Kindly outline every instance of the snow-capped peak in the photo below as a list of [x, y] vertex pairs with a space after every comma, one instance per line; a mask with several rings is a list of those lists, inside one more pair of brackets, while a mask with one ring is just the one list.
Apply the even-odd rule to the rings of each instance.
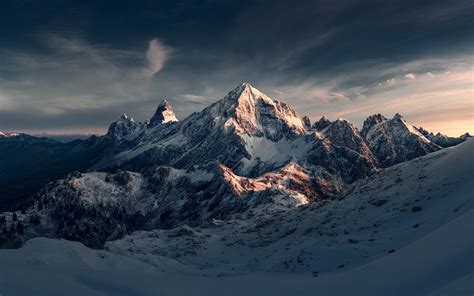
[[364, 137], [367, 135], [368, 131], [372, 129], [374, 126], [383, 122], [387, 121], [387, 118], [382, 115], [383, 114], [378, 113], [368, 117], [364, 122], [363, 125], [363, 129], [362, 127], [361, 133]]
[[241, 103], [248, 100], [256, 102], [256, 101], [261, 100], [269, 104], [273, 104], [273, 100], [255, 88], [249, 83], [243, 83], [239, 86], [233, 91], [236, 95], [234, 98], [237, 98], [239, 103]]
[[432, 143], [419, 131], [413, 126], [407, 123], [398, 112], [393, 118], [389, 120], [380, 114], [373, 115], [366, 119], [361, 133], [369, 147], [376, 156], [379, 162], [384, 166], [388, 166], [432, 152], [441, 148], [437, 145]]
[[159, 105], [158, 106], [155, 113], [151, 119], [150, 118], [149, 126], [151, 127], [170, 122], [174, 122], [178, 121], [171, 105], [166, 99], [163, 99]]
[[2, 138], [15, 137], [20, 135], [20, 133], [14, 132], [1, 132], [0, 130], [0, 138]]
[[395, 119], [397, 119], [395, 118], [400, 119], [404, 117], [399, 113], [396, 113], [393, 118]]
[[227, 129], [234, 129], [239, 133], [243, 133], [259, 137], [263, 136], [274, 141], [278, 141], [289, 133], [298, 134], [304, 134], [305, 130], [303, 121], [296, 111], [283, 102], [275, 101], [252, 86], [248, 83], [243, 83], [231, 92], [223, 99], [209, 107], [208, 111], [214, 118], [224, 121], [224, 127]]

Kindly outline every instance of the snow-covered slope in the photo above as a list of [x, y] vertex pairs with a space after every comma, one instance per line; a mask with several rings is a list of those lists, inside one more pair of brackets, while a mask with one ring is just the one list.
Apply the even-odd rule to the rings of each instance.
[[[472, 198], [474, 159], [474, 142], [470, 139], [464, 143], [380, 171], [374, 177], [357, 181], [340, 199], [304, 205], [290, 211], [248, 213], [246, 219], [216, 220], [194, 227], [183, 225], [170, 230], [160, 229], [135, 232], [120, 240], [107, 242], [107, 251], [90, 250], [76, 243], [55, 240], [35, 239], [19, 250], [0, 250], [0, 293], [22, 295], [37, 294], [62, 295], [67, 288], [69, 295], [102, 295], [107, 294], [152, 295], [160, 294], [171, 295], [259, 295], [263, 294], [282, 295], [470, 295], [474, 289], [473, 281], [474, 241], [471, 234], [474, 230], [474, 202]], [[56, 279], [55, 284], [51, 284], [50, 278]]]
[[[165, 248], [169, 252], [173, 247], [195, 241], [192, 249], [199, 250], [198, 254], [187, 256], [181, 254], [179, 261], [191, 265], [206, 266], [211, 269], [225, 268], [227, 273], [233, 270], [262, 270], [329, 273], [353, 268], [407, 246], [462, 215], [471, 216], [474, 202], [471, 197], [474, 180], [472, 176], [474, 160], [470, 154], [474, 146], [474, 141], [469, 141], [456, 147], [440, 151], [382, 171], [372, 178], [357, 182], [347, 194], [339, 200], [326, 202], [322, 205], [313, 203], [293, 210], [267, 216], [261, 213], [249, 219], [215, 222], [206, 227], [200, 227], [191, 231], [183, 231], [181, 236], [165, 230], [155, 230], [151, 240], [148, 232], [139, 232], [120, 241], [108, 243], [109, 248], [126, 253], [132, 241], [133, 249], [149, 246], [154, 250], [146, 253], [160, 253], [161, 248], [157, 243], [162, 238], [168, 241]], [[230, 257], [214, 251], [221, 250]], [[148, 261], [153, 259], [147, 254]], [[223, 265], [220, 260], [226, 261]]]

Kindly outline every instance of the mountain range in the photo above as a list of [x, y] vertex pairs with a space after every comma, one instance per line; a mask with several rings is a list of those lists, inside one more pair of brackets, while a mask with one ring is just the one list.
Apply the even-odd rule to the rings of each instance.
[[[275, 295], [312, 295], [316, 292], [326, 295], [465, 295], [472, 291], [472, 269], [474, 241], [470, 237], [474, 212], [472, 198], [473, 141], [467, 133], [456, 139], [411, 126], [399, 113], [389, 119], [378, 113], [368, 117], [360, 130], [346, 119], [329, 120], [324, 117], [313, 123], [283, 102], [273, 100], [245, 82], [205, 109], [178, 121], [170, 103], [163, 100], [149, 121], [138, 122], [125, 113], [111, 124], [105, 135], [64, 143], [45, 137], [35, 137], [20, 133], [0, 133], [0, 195], [3, 208], [0, 212], [0, 247], [14, 250], [0, 250], [0, 292], [15, 295], [48, 294], [63, 295], [66, 290], [79, 295], [102, 295], [106, 294], [149, 295], [168, 291], [174, 295], [190, 295], [199, 289], [211, 295], [259, 295], [270, 292]], [[33, 285], [22, 285], [23, 277], [28, 277]], [[51, 286], [49, 278], [61, 278]]]
[[[313, 203], [321, 203], [339, 198], [348, 192], [354, 182], [377, 174], [383, 169], [439, 150], [446, 146], [457, 144], [467, 139], [468, 135], [456, 138], [430, 134], [411, 125], [398, 113], [389, 120], [379, 113], [366, 119], [360, 132], [350, 121], [342, 119], [332, 121], [322, 118], [313, 124], [285, 103], [273, 100], [245, 82], [210, 106], [178, 122], [169, 101], [162, 101], [149, 121], [139, 122], [125, 114], [111, 124], [106, 134], [64, 144], [47, 138], [37, 138], [22, 134], [2, 134], [0, 141], [1, 156], [0, 164], [8, 174], [0, 177], [4, 184], [1, 194], [14, 197], [6, 200], [26, 214], [16, 214], [23, 223], [19, 232], [9, 223], [0, 241], [5, 246], [19, 246], [26, 240], [36, 236], [61, 237], [80, 241], [90, 247], [101, 248], [108, 241], [140, 229], [172, 228], [181, 225], [200, 225], [214, 219], [227, 220], [263, 212], [269, 213], [282, 211]], [[47, 225], [30, 221], [49, 220]], [[24, 166], [18, 166], [19, 161], [23, 161]]]

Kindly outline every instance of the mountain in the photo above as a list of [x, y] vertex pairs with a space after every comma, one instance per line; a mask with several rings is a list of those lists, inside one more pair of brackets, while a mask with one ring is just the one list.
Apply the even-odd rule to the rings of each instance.
[[398, 113], [391, 119], [386, 119], [382, 114], [377, 114], [369, 117], [364, 122], [361, 134], [370, 149], [376, 157], [379, 163], [385, 167], [409, 160], [441, 149], [441, 147], [433, 143], [422, 134], [413, 126], [407, 123], [403, 117]]
[[15, 137], [19, 135], [19, 133], [12, 132], [14, 133], [8, 132], [1, 132], [0, 130], [0, 139], [3, 138]]
[[327, 119], [323, 116], [316, 122], [312, 125], [312, 128], [316, 131], [320, 131], [324, 129], [330, 125], [331, 121]]
[[[375, 167], [374, 159], [361, 139], [359, 134], [352, 125], [348, 127], [349, 132], [338, 139], [334, 138], [335, 132], [328, 131], [328, 137], [316, 134], [306, 128], [308, 124], [290, 107], [286, 103], [274, 101], [245, 82], [232, 91], [227, 96], [201, 111], [193, 114], [182, 121], [163, 125], [150, 125], [130, 143], [129, 148], [116, 155], [112, 160], [108, 159], [98, 164], [97, 169], [116, 167], [136, 171], [153, 165], [157, 166], [161, 165], [184, 169], [217, 161], [242, 176], [255, 177], [280, 168], [293, 161], [304, 167], [315, 166], [334, 172], [340, 171], [342, 165], [347, 159], [362, 156], [366, 167]], [[335, 145], [324, 153], [332, 159], [321, 159], [315, 156], [316, 152], [308, 153], [321, 145], [323, 141], [337, 140]], [[344, 155], [336, 155], [336, 150], [346, 149]], [[355, 137], [347, 140], [347, 146], [343, 136]], [[367, 169], [367, 174], [372, 170]]]
[[[274, 287], [275, 279], [264, 279], [281, 274], [280, 280], [286, 281], [276, 290], [285, 295], [291, 294], [298, 286], [310, 296], [317, 290], [326, 295], [345, 295], [349, 292], [362, 295], [416, 295], [430, 293], [439, 290], [450, 291], [446, 286], [464, 283], [465, 288], [472, 288], [472, 282], [468, 285], [472, 267], [474, 241], [466, 234], [472, 232], [474, 213], [471, 192], [474, 181], [472, 175], [474, 158], [471, 152], [474, 147], [474, 142], [470, 140], [458, 146], [443, 150], [382, 170], [371, 178], [362, 179], [352, 184], [350, 190], [339, 196], [339, 200], [305, 204], [293, 209], [267, 215], [263, 213], [246, 216], [242, 219], [211, 221], [198, 227], [181, 226], [171, 229], [159, 229], [135, 232], [119, 240], [111, 241], [106, 244], [108, 251], [148, 262], [157, 266], [166, 265], [165, 272], [177, 268], [184, 273], [211, 277], [214, 283], [234, 283], [236, 288], [244, 277], [238, 275], [248, 274], [256, 283], [263, 279], [265, 287]], [[370, 286], [360, 281], [369, 277], [375, 281]], [[176, 264], [169, 264], [164, 258], [172, 258]], [[293, 281], [286, 278], [293, 276], [304, 279]]]
[[452, 146], [457, 145], [465, 140], [470, 137], [469, 133], [464, 134], [459, 137], [450, 137], [446, 135], [439, 133], [435, 134], [431, 132], [429, 132], [425, 130], [421, 127], [420, 127], [416, 129], [428, 139], [439, 146], [444, 148]]
[[105, 137], [111, 140], [116, 144], [120, 144], [122, 143], [131, 141], [137, 137], [139, 133], [141, 133], [146, 124], [140, 122], [136, 122], [132, 117], [130, 117], [125, 113], [120, 116], [121, 117], [110, 125]]
[[155, 113], [152, 118], [151, 118], [149, 123], [149, 127], [157, 126], [158, 125], [165, 124], [169, 122], [174, 122], [178, 121], [178, 120], [175, 114], [171, 105], [168, 101], [164, 100], [158, 105], [158, 106]]
[[[28, 294], [30, 287], [20, 284], [20, 279], [8, 275], [13, 271], [36, 278], [41, 274], [68, 275], [78, 291], [106, 293], [155, 294], [165, 287], [188, 295], [196, 283], [214, 284], [216, 294], [258, 294], [269, 290], [286, 295], [301, 291], [311, 295], [318, 291], [326, 295], [364, 294], [383, 295], [453, 294], [453, 287], [467, 291], [471, 287], [473, 242], [466, 233], [472, 233], [472, 150], [474, 142], [470, 138], [456, 146], [444, 148], [434, 142], [442, 138], [413, 127], [398, 113], [390, 120], [379, 114], [368, 117], [361, 130], [345, 119], [329, 120], [323, 117], [312, 125], [308, 117], [302, 117], [284, 102], [273, 100], [245, 82], [205, 109], [178, 121], [169, 102], [160, 103], [150, 121], [140, 122], [124, 114], [110, 125], [107, 134], [65, 144], [49, 139], [3, 133], [0, 144], [0, 193], [9, 200], [9, 210], [0, 213], [0, 248], [22, 248], [0, 252], [0, 292], [9, 291], [11, 286]], [[240, 285], [247, 280], [257, 283], [260, 290]], [[1, 283], [3, 278], [9, 278], [7, 288]], [[34, 288], [43, 293], [43, 284]], [[181, 279], [176, 288], [174, 277]]]
[[345, 147], [349, 149], [358, 153], [374, 166], [377, 166], [377, 161], [369, 148], [363, 139], [357, 128], [350, 122], [344, 119], [338, 119], [333, 122], [328, 124], [325, 128], [319, 131], [321, 133], [327, 138], [331, 140], [334, 144]]
[[[298, 135], [302, 135], [306, 133], [301, 119], [295, 111], [285, 104], [272, 100], [248, 84], [242, 84], [221, 100], [179, 122], [172, 120], [164, 125], [153, 124], [157, 118], [161, 120], [161, 106], [159, 106], [147, 129], [136, 141], [136, 145], [117, 155], [114, 162], [98, 164], [100, 168], [111, 166], [124, 166], [128, 168], [142, 167], [144, 161], [159, 165], [168, 165], [178, 168], [187, 168], [194, 165], [203, 165], [213, 161], [218, 161], [240, 173], [251, 174], [252, 169], [256, 170], [255, 174], [265, 172], [256, 168], [259, 161], [253, 157], [251, 149], [259, 149], [260, 144], [264, 145], [286, 140], [290, 141]], [[269, 170], [276, 168], [272, 166]], [[167, 108], [171, 107], [166, 103]]]
[[[360, 132], [350, 121], [342, 119], [332, 121], [322, 118], [312, 125], [308, 118], [302, 117], [284, 102], [273, 100], [245, 82], [205, 109], [178, 121], [169, 102], [162, 101], [149, 122], [139, 122], [125, 114], [111, 124], [106, 135], [66, 144], [55, 142], [43, 147], [29, 144], [28, 149], [11, 148], [23, 155], [29, 173], [15, 172], [9, 175], [19, 187], [26, 180], [36, 180], [32, 190], [23, 192], [28, 203], [21, 207], [26, 214], [22, 220], [27, 229], [21, 233], [15, 229], [0, 237], [0, 244], [4, 246], [19, 246], [27, 239], [38, 236], [66, 238], [80, 241], [90, 247], [102, 248], [108, 241], [118, 239], [134, 231], [150, 229], [168, 229], [186, 225], [195, 227], [208, 223], [216, 219], [226, 221], [248, 217], [262, 217], [292, 210], [308, 204], [322, 204], [339, 199], [352, 189], [353, 183], [377, 176], [383, 168], [415, 158], [441, 149], [397, 114], [390, 120], [379, 114], [369, 117]], [[15, 170], [15, 162], [10, 162], [5, 171]], [[39, 184], [55, 179], [38, 191]], [[49, 157], [37, 158], [41, 153], [48, 153]], [[15, 153], [8, 149], [6, 156]], [[34, 224], [39, 220], [49, 222]], [[33, 188], [38, 192], [33, 197]]]
[[24, 133], [10, 132], [0, 132], [0, 143], [19, 143], [21, 142], [26, 143], [43, 142], [56, 143], [59, 141], [45, 137], [38, 137], [30, 135]]

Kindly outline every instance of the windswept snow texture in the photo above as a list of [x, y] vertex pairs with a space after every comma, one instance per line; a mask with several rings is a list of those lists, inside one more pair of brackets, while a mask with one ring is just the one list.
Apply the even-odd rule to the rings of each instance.
[[[122, 239], [106, 243], [107, 251], [88, 249], [79, 243], [39, 238], [31, 240], [20, 250], [0, 250], [0, 294], [5, 295], [64, 295], [65, 291], [70, 295], [472, 295], [474, 288], [474, 237], [474, 202], [472, 195], [474, 184], [474, 141], [470, 139], [463, 143], [380, 171], [374, 176], [355, 182], [347, 193], [338, 200], [307, 204], [288, 211], [274, 212], [268, 215], [264, 212], [249, 213], [247, 219], [216, 220], [198, 227], [181, 226], [167, 230], [161, 229], [135, 232]], [[249, 184], [260, 185], [259, 180], [251, 180]]]

